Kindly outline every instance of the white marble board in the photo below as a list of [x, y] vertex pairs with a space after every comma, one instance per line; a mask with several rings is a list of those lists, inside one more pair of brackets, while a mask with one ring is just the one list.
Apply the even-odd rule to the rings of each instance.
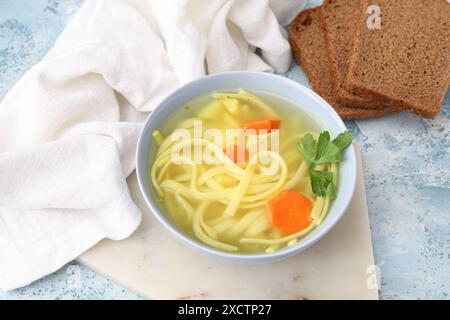
[[311, 248], [289, 259], [276, 263], [252, 266], [242, 266], [223, 262], [197, 252], [181, 243], [154, 218], [147, 208], [139, 192], [135, 175], [130, 176], [128, 180], [129, 186], [134, 199], [143, 212], [143, 221], [139, 229], [128, 239], [116, 242], [105, 240], [78, 258], [79, 262], [146, 298], [153, 299], [378, 299], [378, 294], [373, 267], [374, 263], [360, 152], [358, 150], [358, 179], [355, 195], [345, 216], [328, 235]]

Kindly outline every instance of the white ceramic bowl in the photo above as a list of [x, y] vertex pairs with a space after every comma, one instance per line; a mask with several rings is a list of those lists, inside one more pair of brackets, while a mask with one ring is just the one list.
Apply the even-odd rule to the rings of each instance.
[[211, 247], [199, 241], [188, 236], [174, 225], [164, 212], [160, 210], [155, 199], [154, 192], [149, 179], [149, 163], [153, 158], [156, 151], [156, 147], [151, 136], [152, 132], [160, 127], [172, 113], [193, 99], [214, 91], [235, 91], [239, 89], [244, 89], [250, 91], [261, 91], [275, 95], [291, 102], [316, 121], [323, 130], [329, 130], [333, 137], [347, 129], [338, 115], [325, 100], [307, 88], [293, 81], [283, 77], [266, 73], [248, 72], [229, 72], [208, 76], [184, 85], [166, 98], [150, 115], [141, 134], [138, 144], [137, 153], [137, 175], [140, 189], [147, 204], [154, 215], [167, 229], [179, 239], [191, 247], [211, 256], [242, 264], [252, 264], [278, 261], [300, 252], [311, 246], [327, 234], [344, 215], [353, 196], [356, 180], [356, 164], [355, 151], [352, 145], [344, 151], [344, 159], [339, 168], [339, 178], [337, 186], [338, 197], [331, 205], [327, 216], [322, 223], [309, 234], [294, 245], [279, 250], [273, 253], [246, 254], [225, 252]]

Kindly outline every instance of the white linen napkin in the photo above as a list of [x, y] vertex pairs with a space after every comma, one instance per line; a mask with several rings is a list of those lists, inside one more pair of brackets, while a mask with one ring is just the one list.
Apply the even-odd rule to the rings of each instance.
[[[54, 47], [41, 62], [31, 68], [7, 95], [0, 105], [0, 289], [8, 290], [23, 286], [58, 269], [104, 238], [119, 240], [127, 237], [139, 226], [141, 214], [131, 199], [125, 179], [134, 169], [134, 158], [136, 142], [147, 114], [167, 95], [181, 84], [210, 73], [232, 70], [275, 71], [286, 72], [291, 62], [290, 48], [275, 13], [283, 24], [304, 7], [305, 0], [283, 1], [247, 0], [87, 0], [58, 39]], [[254, 53], [255, 48], [261, 48], [262, 58]], [[118, 99], [126, 100], [127, 104], [119, 104]]]

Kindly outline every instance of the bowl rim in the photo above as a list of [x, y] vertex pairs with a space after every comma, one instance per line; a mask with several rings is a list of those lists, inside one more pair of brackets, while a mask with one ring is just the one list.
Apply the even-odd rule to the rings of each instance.
[[[357, 170], [356, 165], [356, 154], [353, 142], [349, 147], [345, 161], [348, 161], [353, 174], [347, 178], [349, 183], [348, 192], [342, 195], [343, 198], [341, 211], [334, 215], [334, 219], [325, 226], [313, 237], [307, 237], [295, 245], [270, 253], [232, 253], [223, 251], [209, 246], [197, 240], [190, 237], [171, 223], [169, 218], [160, 210], [153, 196], [145, 192], [144, 186], [147, 182], [146, 174], [148, 174], [148, 163], [141, 163], [141, 159], [140, 155], [148, 137], [145, 135], [151, 123], [151, 119], [156, 117], [163, 110], [162, 106], [166, 104], [181, 92], [187, 90], [192, 86], [212, 78], [233, 76], [238, 77], [242, 77], [248, 75], [265, 78], [269, 81], [280, 81], [285, 83], [282, 85], [290, 85], [301, 91], [315, 100], [329, 112], [333, 120], [342, 131], [348, 130], [343, 121], [337, 113], [329, 104], [329, 103], [312, 90], [301, 84], [288, 78], [278, 75], [264, 72], [246, 71], [229, 71], [205, 76], [189, 82], [179, 87], [163, 99], [148, 116], [139, 137], [136, 150], [136, 173], [140, 192], [144, 199], [147, 206], [160, 223], [180, 240], [198, 251], [229, 261], [239, 261], [245, 263], [254, 263], [270, 261], [277, 261], [305, 250], [316, 243], [329, 233], [347, 212], [355, 191]], [[308, 109], [303, 111], [308, 114]], [[310, 108], [306, 105], [306, 109]]]

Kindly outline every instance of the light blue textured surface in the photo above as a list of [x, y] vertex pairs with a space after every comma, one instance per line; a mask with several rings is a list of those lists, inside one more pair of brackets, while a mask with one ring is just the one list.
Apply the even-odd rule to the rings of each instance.
[[[370, 221], [376, 262], [381, 271], [381, 298], [420, 299], [449, 299], [450, 287], [450, 96], [448, 93], [441, 112], [435, 120], [425, 120], [405, 113], [376, 119], [347, 122], [348, 127], [355, 131], [356, 141], [361, 145], [365, 171], [365, 179], [368, 201]], [[0, 0], [0, 99], [4, 96], [17, 80], [50, 49], [59, 34], [83, 0]], [[0, 292], [0, 299], [126, 299], [139, 297], [88, 269], [72, 262], [57, 272], [42, 279], [27, 287], [8, 293]], [[297, 66], [286, 75], [294, 80], [305, 81], [305, 75]]]

